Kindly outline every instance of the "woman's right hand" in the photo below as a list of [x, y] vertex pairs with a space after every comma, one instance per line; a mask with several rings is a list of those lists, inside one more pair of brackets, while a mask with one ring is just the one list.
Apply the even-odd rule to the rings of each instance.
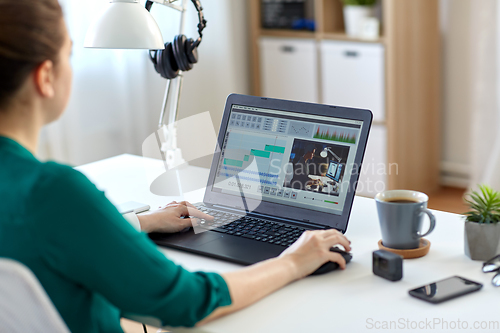
[[346, 251], [351, 251], [350, 242], [346, 237], [338, 231], [332, 230], [310, 231], [304, 232], [298, 240], [287, 249], [277, 258], [273, 258], [242, 269], [226, 273], [222, 275], [228, 286], [231, 296], [232, 304], [227, 307], [218, 308], [210, 316], [203, 320], [202, 324], [224, 315], [234, 312], [256, 302], [271, 293], [294, 281], [309, 275], [327, 261], [337, 262], [343, 270], [346, 264], [344, 259], [340, 254], [330, 251], [330, 248], [336, 245], [342, 245]]
[[300, 238], [280, 255], [280, 258], [287, 258], [292, 262], [296, 273], [296, 280], [309, 275], [326, 262], [330, 261], [338, 263], [341, 269], [345, 269], [346, 264], [345, 259], [339, 254], [329, 250], [336, 245], [342, 245], [347, 252], [351, 252], [350, 241], [341, 233], [334, 229], [325, 230], [307, 231], [302, 234]]

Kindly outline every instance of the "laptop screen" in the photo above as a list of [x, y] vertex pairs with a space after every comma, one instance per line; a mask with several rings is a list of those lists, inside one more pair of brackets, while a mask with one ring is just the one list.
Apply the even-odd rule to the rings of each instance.
[[342, 214], [350, 186], [349, 182], [353, 168], [348, 166], [354, 162], [364, 121], [259, 108], [240, 105], [232, 105], [227, 128], [222, 143], [214, 181], [211, 190], [223, 194], [241, 196], [243, 191], [245, 197], [274, 203], [338, 215]]

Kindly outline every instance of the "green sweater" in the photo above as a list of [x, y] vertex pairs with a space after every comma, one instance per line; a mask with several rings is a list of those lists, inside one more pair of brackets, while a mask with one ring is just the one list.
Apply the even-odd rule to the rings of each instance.
[[51, 162], [41, 163], [28, 151], [16, 142], [0, 136], [0, 257], [12, 258], [24, 264], [33, 271], [72, 332], [121, 332], [120, 317], [123, 313], [158, 317], [165, 325], [178, 326], [192, 326], [220, 306], [231, 305], [230, 295], [224, 279], [216, 273], [189, 272], [167, 259], [146, 235], [135, 230], [106, 198], [84, 175], [69, 167]]

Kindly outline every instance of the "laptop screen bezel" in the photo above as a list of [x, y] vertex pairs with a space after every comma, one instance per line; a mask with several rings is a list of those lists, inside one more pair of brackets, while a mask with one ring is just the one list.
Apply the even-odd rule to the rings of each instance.
[[[329, 228], [334, 228], [344, 233], [346, 232], [349, 218], [355, 194], [355, 189], [358, 181], [362, 162], [372, 122], [372, 112], [368, 110], [300, 102], [267, 98], [235, 94], [230, 94], [227, 99], [218, 136], [218, 143], [214, 153], [204, 199], [204, 203], [211, 205], [219, 205], [240, 210], [246, 210], [241, 205], [241, 200], [238, 196], [216, 192], [212, 190], [215, 179], [221, 151], [219, 147], [222, 147], [229, 121], [229, 116], [234, 105], [246, 106], [264, 109], [279, 110], [288, 112], [362, 121], [363, 125], [360, 132], [358, 147], [355, 157], [353, 170], [349, 184], [349, 191], [346, 197], [341, 215], [316, 211], [310, 209], [300, 208], [278, 203], [262, 201], [254, 213], [282, 218]], [[249, 203], [254, 199], [245, 198]]]

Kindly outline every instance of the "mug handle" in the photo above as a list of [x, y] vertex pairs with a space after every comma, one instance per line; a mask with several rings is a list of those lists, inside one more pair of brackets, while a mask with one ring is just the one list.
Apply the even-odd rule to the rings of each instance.
[[426, 213], [430, 220], [430, 226], [428, 231], [422, 235], [419, 235], [420, 239], [421, 238], [428, 235], [429, 234], [434, 230], [435, 226], [435, 217], [429, 209], [425, 208], [421, 208], [421, 212], [419, 213]]

